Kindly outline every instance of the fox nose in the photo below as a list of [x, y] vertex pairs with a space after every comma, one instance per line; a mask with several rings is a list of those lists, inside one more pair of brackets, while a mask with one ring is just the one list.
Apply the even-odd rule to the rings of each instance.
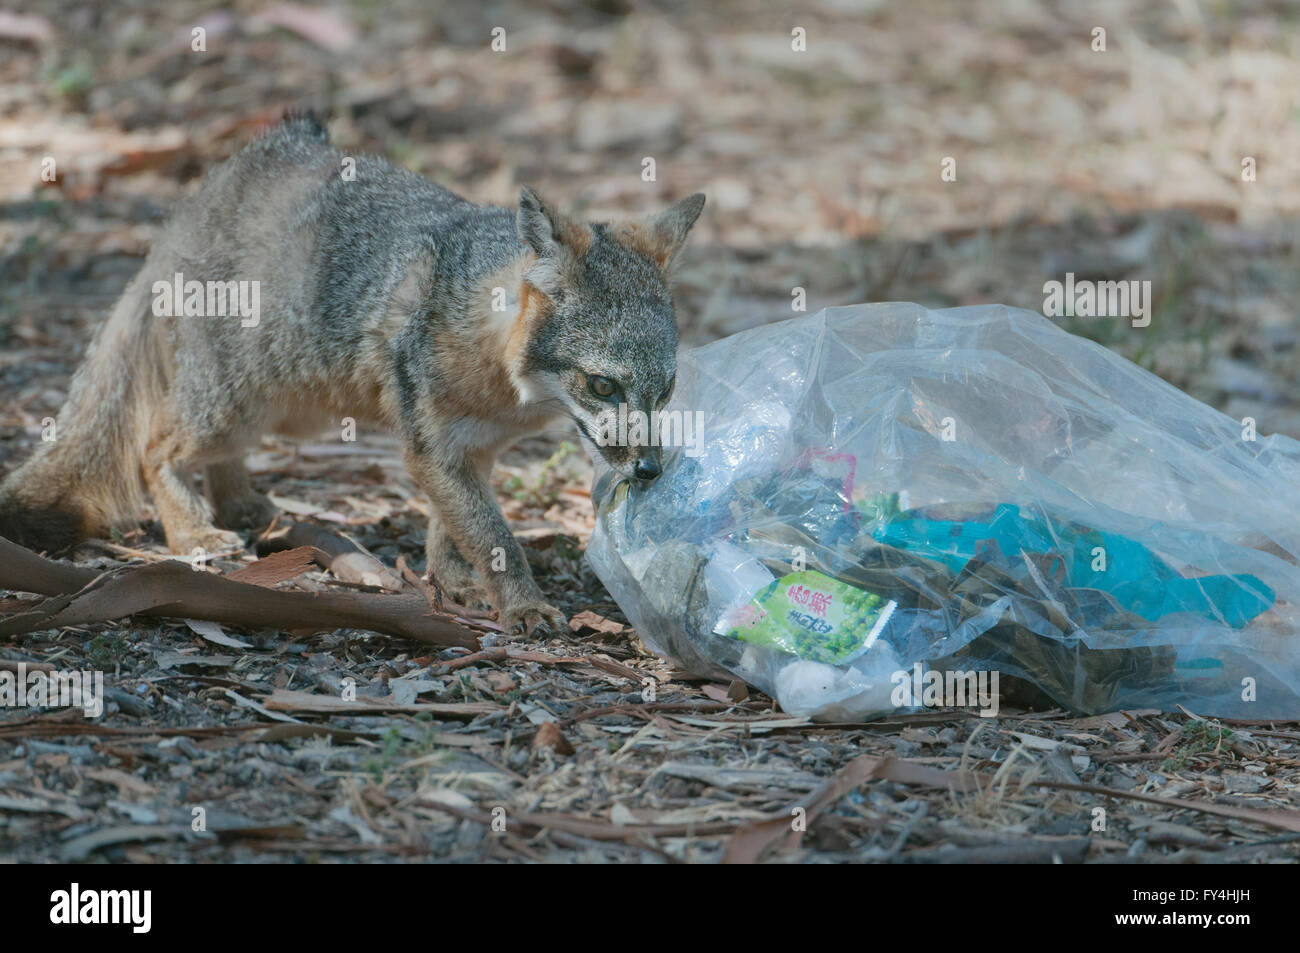
[[662, 467], [658, 461], [648, 457], [637, 460], [634, 466], [634, 474], [639, 480], [651, 481], [657, 478], [662, 472]]

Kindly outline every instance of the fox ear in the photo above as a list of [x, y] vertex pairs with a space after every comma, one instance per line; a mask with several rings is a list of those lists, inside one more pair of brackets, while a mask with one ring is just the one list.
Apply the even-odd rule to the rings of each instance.
[[531, 283], [546, 295], [555, 298], [562, 296], [565, 286], [571, 282], [575, 267], [589, 250], [592, 234], [589, 227], [572, 221], [554, 210], [530, 187], [525, 186], [521, 190], [516, 222], [518, 235], [521, 241], [535, 253], [538, 259], [526, 276]]
[[521, 241], [528, 246], [542, 259], [555, 254], [559, 251], [561, 227], [560, 217], [532, 188], [525, 186], [521, 189], [516, 223], [518, 235]]
[[674, 252], [680, 248], [701, 213], [706, 201], [704, 193], [696, 193], [671, 206], [653, 219], [652, 225], [657, 235], [672, 246]]
[[684, 244], [690, 230], [697, 220], [707, 199], [703, 193], [697, 193], [678, 202], [650, 219], [618, 226], [614, 236], [629, 248], [652, 259], [666, 273], [671, 271], [677, 255]]

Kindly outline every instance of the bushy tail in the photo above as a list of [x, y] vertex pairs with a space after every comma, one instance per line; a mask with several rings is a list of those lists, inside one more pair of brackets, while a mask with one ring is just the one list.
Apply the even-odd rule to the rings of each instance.
[[83, 538], [106, 533], [110, 527], [138, 518], [144, 494], [140, 463], [149, 435], [150, 409], [160, 401], [166, 385], [163, 356], [150, 313], [150, 285], [143, 270], [129, 285], [107, 322], [97, 332], [86, 359], [73, 378], [67, 401], [57, 416], [51, 440], [42, 443], [32, 457], [0, 483], [0, 535], [34, 550], [59, 551]]

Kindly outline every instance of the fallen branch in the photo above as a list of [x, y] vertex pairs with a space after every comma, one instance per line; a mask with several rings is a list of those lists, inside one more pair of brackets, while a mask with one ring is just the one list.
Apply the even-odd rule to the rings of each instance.
[[96, 571], [42, 557], [0, 536], [0, 588], [51, 596], [77, 591], [92, 581], [100, 574]]
[[365, 593], [307, 593], [269, 589], [209, 573], [194, 571], [188, 563], [176, 560], [100, 574], [48, 560], [0, 536], [0, 588], [41, 593], [52, 597], [23, 612], [0, 619], [0, 634], [11, 634], [121, 619], [133, 615], [209, 620], [248, 628], [315, 629], [355, 628], [404, 637], [439, 646], [480, 647], [477, 633], [448, 616], [432, 614], [422, 595], [377, 595]]
[[318, 551], [317, 562], [340, 580], [400, 592], [403, 588], [403, 580], [399, 575], [357, 543], [349, 538], [313, 524], [300, 522], [290, 525], [282, 540], [291, 547], [312, 547]]
[[239, 582], [273, 588], [279, 583], [293, 578], [309, 570], [317, 561], [316, 551], [310, 547], [301, 547], [269, 554], [248, 565], [228, 574], [226, 578]]

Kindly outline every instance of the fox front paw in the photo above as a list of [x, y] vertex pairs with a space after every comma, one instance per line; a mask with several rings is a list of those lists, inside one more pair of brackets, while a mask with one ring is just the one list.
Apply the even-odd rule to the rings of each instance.
[[473, 609], [483, 610], [491, 607], [491, 598], [487, 589], [470, 580], [449, 584], [442, 587], [443, 594], [452, 602], [458, 605]]
[[513, 634], [538, 635], [557, 635], [565, 631], [567, 624], [565, 616], [555, 607], [543, 602], [531, 602], [512, 606], [502, 611], [500, 615], [500, 624], [506, 632]]
[[217, 524], [225, 529], [259, 531], [267, 527], [278, 514], [278, 507], [267, 497], [261, 494], [253, 494], [248, 496], [226, 500], [219, 504], [216, 511]]
[[238, 533], [211, 528], [172, 537], [169, 536], [169, 549], [175, 554], [186, 556], [196, 555], [196, 551], [202, 551], [204, 557], [221, 554], [228, 554], [242, 551], [245, 547], [244, 540]]

